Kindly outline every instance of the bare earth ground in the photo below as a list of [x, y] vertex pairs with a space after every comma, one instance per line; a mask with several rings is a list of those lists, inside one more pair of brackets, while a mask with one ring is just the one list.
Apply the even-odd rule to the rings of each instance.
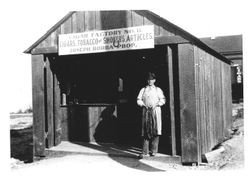
[[33, 145], [32, 134], [32, 125], [33, 121], [32, 118], [32, 114], [18, 114], [14, 115], [11, 115], [10, 119], [11, 119], [10, 131], [11, 141], [11, 154], [12, 162], [15, 163], [15, 161], [21, 163], [19, 160], [24, 161], [22, 162], [27, 163], [32, 162]]
[[[221, 144], [225, 149], [225, 151], [221, 153], [213, 160], [208, 163], [205, 163], [198, 166], [184, 166], [179, 164], [169, 163], [164, 163], [159, 161], [145, 160], [139, 160], [134, 158], [118, 157], [114, 158], [107, 156], [96, 156], [73, 154], [63, 154], [59, 155], [55, 154], [50, 154], [47, 158], [30, 163], [32, 160], [32, 119], [25, 118], [17, 120], [12, 118], [11, 133], [11, 156], [12, 158], [11, 167], [14, 172], [24, 172], [31, 169], [34, 170], [53, 167], [54, 170], [58, 169], [62, 172], [63, 170], [67, 171], [69, 167], [74, 168], [78, 168], [90, 171], [93, 171], [93, 168], [100, 167], [104, 170], [109, 171], [116, 170], [130, 172], [146, 171], [147, 172], [163, 172], [171, 170], [230, 170], [235, 169], [239, 170], [244, 168], [244, 131], [243, 108], [243, 104], [235, 104], [233, 107], [233, 120], [232, 137]], [[17, 128], [19, 124], [20, 128]]]

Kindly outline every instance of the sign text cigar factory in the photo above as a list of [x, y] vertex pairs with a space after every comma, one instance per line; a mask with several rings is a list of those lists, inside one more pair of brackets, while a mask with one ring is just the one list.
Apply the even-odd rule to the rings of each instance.
[[148, 26], [143, 26], [124, 28], [108, 30], [92, 31], [88, 31], [83, 33], [79, 33], [63, 34], [59, 35], [59, 55], [83, 54], [86, 53], [94, 53], [110, 51], [117, 51], [133, 49], [139, 49], [154, 48], [154, 25], [146, 25]]

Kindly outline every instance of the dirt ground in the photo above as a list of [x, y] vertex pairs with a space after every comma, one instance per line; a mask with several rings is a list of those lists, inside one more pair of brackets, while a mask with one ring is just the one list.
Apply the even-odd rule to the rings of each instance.
[[32, 162], [33, 158], [32, 153], [33, 155], [33, 148], [32, 129], [32, 125], [33, 121], [32, 118], [32, 114], [16, 114], [10, 116], [11, 123], [10, 128], [10, 134], [11, 138], [10, 142], [11, 154], [12, 162], [15, 162], [15, 158], [17, 162], [21, 163], [20, 161], [25, 162], [23, 163], [28, 163]]
[[148, 160], [139, 160], [134, 158], [130, 158], [118, 157], [114, 158], [107, 156], [90, 156], [74, 154], [70, 154], [60, 155], [53, 154], [46, 158], [41, 160], [32, 162], [32, 127], [30, 123], [29, 119], [26, 118], [26, 128], [18, 129], [18, 127], [13, 125], [18, 125], [18, 122], [15, 122], [11, 127], [16, 129], [11, 129], [11, 166], [12, 170], [25, 170], [30, 168], [34, 169], [34, 167], [48, 167], [49, 165], [53, 167], [58, 166], [58, 168], [62, 169], [69, 164], [76, 167], [80, 164], [80, 165], [91, 170], [91, 166], [95, 167], [100, 165], [106, 170], [113, 169], [122, 170], [133, 171], [162, 172], [170, 170], [230, 170], [235, 169], [239, 170], [244, 168], [244, 125], [243, 104], [234, 104], [233, 107], [233, 124], [231, 138], [227, 140], [219, 145], [224, 148], [224, 151], [219, 154], [216, 158], [207, 163], [203, 163], [197, 167], [196, 165], [190, 166], [185, 166], [178, 164], [170, 163], [166, 163]]

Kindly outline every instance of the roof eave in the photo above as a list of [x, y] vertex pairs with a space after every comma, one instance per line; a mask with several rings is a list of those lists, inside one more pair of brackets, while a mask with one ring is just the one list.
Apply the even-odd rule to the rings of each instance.
[[[232, 62], [226, 58], [226, 57], [222, 55], [217, 51], [213, 49], [208, 46], [203, 42], [196, 37], [191, 34], [188, 32], [179, 27], [167, 20], [152, 12], [148, 10], [143, 11], [148, 14], [151, 15], [170, 25], [177, 31], [182, 34], [184, 34], [185, 38], [191, 42], [199, 47], [200, 47], [207, 50], [207, 51], [211, 53], [222, 60], [223, 61], [229, 64]], [[141, 11], [134, 11], [138, 13], [143, 12]]]
[[[143, 14], [147, 14], [154, 18], [155, 18], [162, 22], [160, 23], [165, 23], [169, 25], [181, 34], [183, 34], [185, 39], [186, 39], [192, 43], [203, 49], [207, 49], [206, 50], [222, 60], [223, 61], [227, 63], [230, 63], [230, 60], [229, 60], [218, 52], [208, 46], [200, 40], [191, 34], [179, 27], [165, 19], [154, 13], [148, 10], [132, 10], [135, 12], [139, 14], [141, 13]], [[23, 52], [25, 53], [29, 53], [31, 54], [33, 49], [39, 45], [42, 41], [46, 39], [48, 35], [55, 31], [59, 26], [69, 18], [73, 15], [72, 14], [76, 12], [77, 11], [71, 11], [65, 16], [49, 30], [39, 39], [32, 45], [27, 49]]]

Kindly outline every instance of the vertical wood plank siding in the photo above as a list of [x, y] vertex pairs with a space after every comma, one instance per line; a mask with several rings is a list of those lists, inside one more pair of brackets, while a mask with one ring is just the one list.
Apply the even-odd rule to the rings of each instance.
[[96, 15], [94, 11], [86, 11], [85, 14], [85, 30], [87, 31], [94, 30], [95, 28], [95, 15]]
[[32, 83], [33, 111], [33, 140], [34, 148], [33, 153], [34, 151], [34, 156], [44, 156], [45, 152], [45, 103], [44, 98], [45, 100], [44, 93], [44, 66], [43, 55], [32, 55]]
[[54, 75], [54, 109], [53, 107], [54, 111], [54, 136], [55, 138], [54, 143], [55, 141], [54, 145], [58, 145], [61, 141], [62, 134], [62, 113], [60, 105], [61, 97], [61, 93], [58, 80], [56, 75]]
[[58, 37], [57, 34], [57, 30], [55, 31], [51, 34], [51, 46], [53, 46], [53, 47], [57, 45], [57, 41]]
[[72, 23], [72, 18], [70, 18], [64, 22], [61, 26], [61, 34], [65, 34], [72, 33], [72, 28], [73, 30]]
[[[231, 74], [231, 67], [230, 65], [226, 65], [226, 74], [225, 74], [227, 77], [227, 81], [225, 86], [227, 89], [226, 98], [227, 96], [226, 100], [229, 102], [226, 103], [227, 115], [227, 129], [230, 130], [231, 130], [232, 122], [232, 118], [233, 120], [232, 115], [232, 90], [231, 85], [232, 87], [231, 81], [232, 83], [231, 77], [232, 76], [228, 74]], [[228, 135], [229, 137], [230, 133], [228, 130]]]
[[96, 142], [94, 135], [96, 128], [100, 122], [101, 118], [100, 119], [100, 114], [103, 109], [103, 107], [88, 107], [87, 110], [87, 118], [84, 118], [88, 120], [89, 137], [89, 141], [92, 142]]
[[[197, 128], [197, 138], [200, 142], [202, 136], [201, 123], [201, 115], [202, 117], [200, 110], [201, 108], [200, 103], [201, 105], [200, 99], [201, 95], [200, 84], [201, 83], [200, 80], [200, 60], [198, 52], [198, 49], [195, 45], [194, 47], [194, 56], [195, 74], [195, 85], [196, 101], [196, 111], [197, 123], [196, 130]], [[202, 144], [198, 144], [197, 147], [198, 153], [197, 151], [198, 157], [198, 162], [202, 162], [201, 161]]]
[[76, 30], [75, 30], [77, 33], [85, 31], [85, 13], [83, 12], [74, 13], [76, 14]]
[[133, 11], [132, 12], [131, 16], [132, 14], [132, 22], [133, 26], [139, 26], [143, 25], [144, 21], [143, 16], [140, 15]]
[[172, 151], [172, 155], [176, 155], [176, 138], [175, 131], [176, 133], [175, 124], [175, 115], [174, 110], [175, 112], [174, 103], [174, 89], [173, 72], [173, 50], [169, 45], [167, 48], [168, 51], [167, 54], [168, 67], [169, 85], [169, 101], [170, 109], [171, 127], [171, 135]]
[[38, 48], [42, 48], [57, 47], [58, 39], [58, 35], [60, 34], [77, 33], [94, 30], [105, 30], [115, 28], [121, 28], [137, 26], [148, 25], [154, 25], [154, 30], [155, 36], [172, 36], [177, 35], [174, 29], [170, 27], [166, 28], [156, 24], [152, 21], [154, 20], [147, 17], [134, 11], [77, 11], [56, 29], [34, 49]]
[[132, 11], [127, 11], [126, 15], [126, 19], [127, 27], [132, 27], [133, 25], [132, 15]]
[[200, 155], [210, 151], [215, 146], [225, 139], [228, 135], [228, 130], [230, 129], [232, 117], [231, 114], [231, 96], [230, 65], [223, 62], [198, 47], [194, 46], [195, 69], [196, 95], [196, 109], [198, 131], [199, 143], [198, 148], [202, 151], [198, 154]]
[[47, 56], [46, 58], [45, 56], [46, 60], [46, 71], [45, 69], [46, 75], [45, 74], [46, 78], [45, 84], [46, 94], [46, 100], [45, 100], [47, 104], [46, 105], [46, 112], [47, 126], [47, 133], [48, 131], [47, 138], [47, 147], [49, 148], [53, 146], [54, 146], [54, 124], [53, 101], [54, 103], [53, 98], [53, 74], [50, 67], [50, 63]]
[[61, 141], [68, 141], [69, 139], [69, 119], [71, 119], [67, 116], [69, 116], [68, 112], [69, 112], [67, 107], [62, 107], [60, 108], [61, 110], [61, 115], [62, 119], [61, 120], [61, 124], [62, 132]]
[[[88, 129], [89, 127], [88, 134], [89, 138], [88, 139], [89, 142], [96, 142], [100, 141], [95, 139], [99, 137], [95, 135], [97, 130], [96, 130], [99, 124], [100, 127], [100, 123], [105, 120], [107, 116], [102, 116], [102, 113], [107, 111], [111, 106], [97, 106], [99, 107], [91, 106], [86, 106], [87, 108], [87, 118], [85, 119], [88, 119]], [[114, 133], [115, 127], [111, 125], [110, 125], [109, 131], [107, 132], [112, 133], [113, 133], [112, 135], [114, 138]], [[117, 117], [117, 108], [116, 106], [112, 106], [114, 107], [114, 112], [109, 114], [115, 115], [113, 116]], [[115, 141], [111, 139], [112, 140], [108, 140], [112, 143]], [[111, 124], [111, 122], [109, 123]]]
[[178, 46], [179, 58], [179, 81], [180, 103], [180, 109], [181, 129], [182, 151], [182, 162], [188, 162], [186, 163], [194, 162], [199, 162], [198, 148], [197, 146], [199, 142], [197, 139], [197, 124], [196, 107], [195, 82], [195, 71], [194, 50], [192, 44], [182, 44]]
[[72, 29], [72, 33], [77, 33], [77, 14], [75, 13], [74, 14], [73, 13], [71, 17]]
[[[208, 49], [209, 53], [200, 48], [192, 44], [178, 44], [176, 47], [176, 62], [174, 57], [172, 62], [174, 70], [173, 73], [178, 73], [178, 79], [174, 75], [174, 79], [180, 81], [174, 81], [175, 87], [178, 83], [179, 94], [177, 98], [180, 105], [170, 108], [178, 119], [172, 117], [172, 122], [178, 123], [181, 128], [180, 137], [181, 141], [176, 139], [177, 144], [181, 145], [182, 150], [176, 152], [181, 152], [183, 162], [201, 162], [201, 155], [211, 150], [217, 144], [221, 142], [224, 138], [228, 136], [232, 121], [231, 111], [232, 107], [231, 90], [231, 70], [230, 65], [223, 62], [219, 59], [217, 54]], [[52, 73], [48, 62], [46, 65], [46, 92], [44, 84], [44, 69], [43, 65], [44, 55], [32, 55], [32, 62], [33, 102], [34, 114], [34, 155], [43, 155], [45, 146], [45, 118], [48, 122], [48, 129], [50, 133], [48, 136], [48, 146], [53, 145], [51, 140], [54, 140], [54, 145], [59, 144], [62, 140], [66, 140], [71, 136], [68, 135], [71, 124], [69, 118], [74, 117], [74, 113], [67, 109], [60, 106], [60, 88], [56, 74]], [[55, 29], [51, 28], [51, 33], [41, 39], [32, 47], [32, 51], [38, 51], [45, 48], [44, 53], [56, 53], [58, 42], [58, 34], [78, 33], [93, 30], [103, 30], [146, 25], [150, 24], [154, 25], [155, 36], [186, 36], [172, 26], [164, 23], [159, 19], [143, 11], [86, 11], [84, 12], [74, 12], [65, 18], [62, 23], [55, 26]], [[52, 52], [47, 52], [46, 48], [54, 47]], [[168, 47], [168, 55], [174, 52]], [[175, 109], [178, 109], [178, 117], [175, 110]], [[174, 132], [174, 127], [172, 127], [172, 135]], [[174, 92], [175, 99], [177, 94]], [[53, 113], [50, 111], [53, 107]], [[170, 87], [170, 95], [172, 90]], [[179, 121], [179, 114], [180, 116], [180, 124]], [[174, 151], [174, 144], [172, 148]]]
[[223, 106], [223, 128], [224, 132], [223, 135], [224, 137], [228, 137], [229, 135], [229, 130], [231, 129], [232, 117], [231, 113], [232, 109], [232, 98], [228, 98], [228, 95], [230, 95], [232, 91], [231, 90], [231, 78], [229, 74], [231, 73], [231, 68], [230, 66], [223, 63], [221, 66], [222, 74], [222, 82], [223, 90], [222, 94]]
[[96, 11], [95, 14], [95, 30], [101, 30], [102, 29], [101, 16], [101, 12], [100, 11]]
[[[200, 136], [201, 140], [205, 140], [204, 136], [204, 120], [205, 116], [204, 109], [204, 88], [204, 82], [203, 78], [204, 74], [204, 68], [202, 55], [199, 49], [200, 48], [197, 48], [195, 57], [199, 58], [197, 59], [199, 68], [198, 73], [198, 88], [197, 90], [199, 94], [199, 107], [196, 109], [199, 111], [200, 119], [200, 131], [201, 129]], [[201, 144], [201, 151], [204, 152], [205, 144]]]

